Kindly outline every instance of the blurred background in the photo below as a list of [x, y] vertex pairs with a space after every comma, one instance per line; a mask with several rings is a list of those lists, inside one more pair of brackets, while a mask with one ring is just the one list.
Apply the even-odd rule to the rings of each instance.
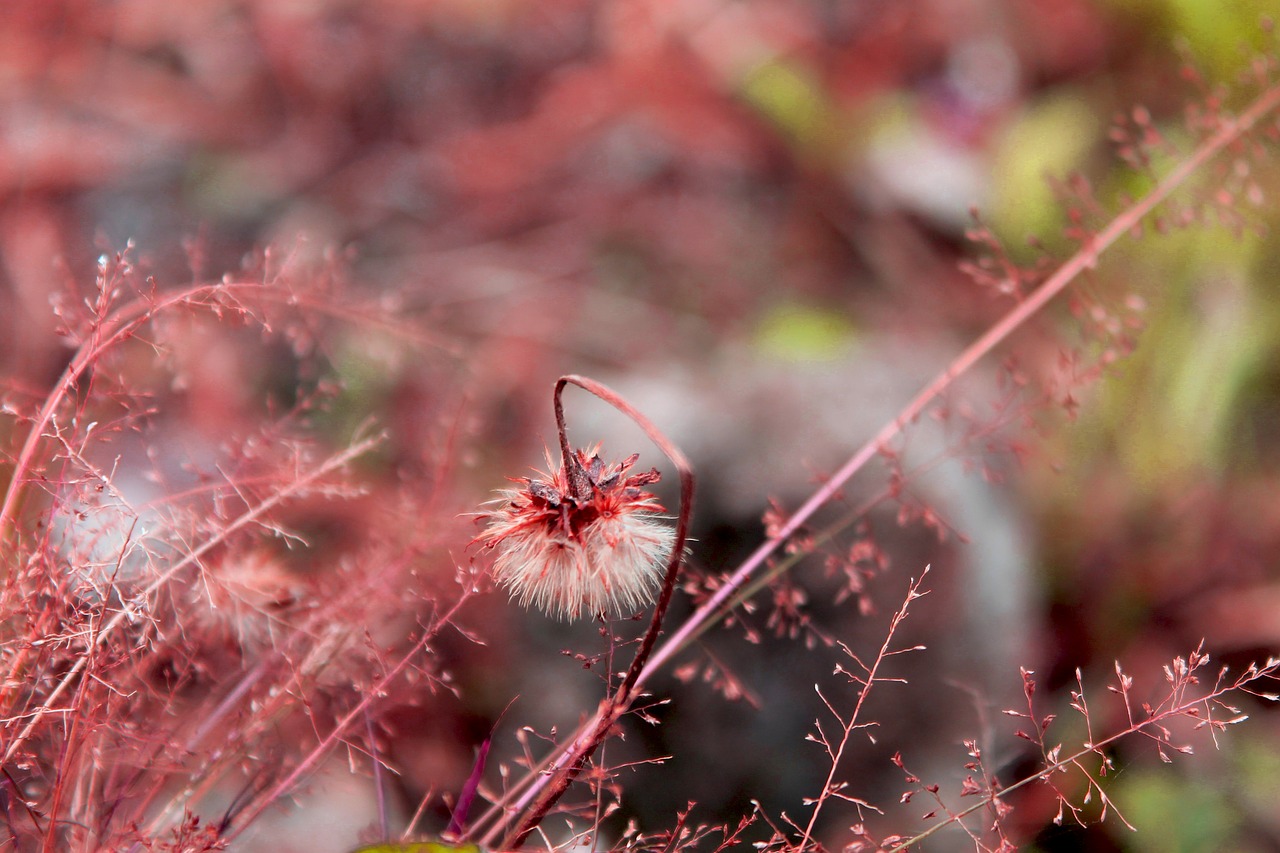
[[[362, 316], [327, 327], [310, 380], [339, 388], [317, 429], [341, 443], [368, 416], [389, 429], [390, 443], [368, 473], [373, 492], [421, 476], [444, 544], [424, 558], [424, 572], [451, 576], [474, 531], [464, 514], [555, 446], [549, 391], [560, 373], [584, 373], [612, 384], [684, 446], [701, 478], [689, 589], [733, 567], [761, 541], [770, 500], [790, 510], [1012, 303], [962, 273], [972, 209], [1028, 270], [1068, 251], [1069, 214], [1045, 176], [1087, 175], [1098, 206], [1073, 202], [1093, 229], [1148, 180], [1121, 167], [1108, 134], [1115, 118], [1140, 103], [1171, 145], [1193, 145], [1182, 118], [1204, 96], [1180, 71], [1191, 60], [1209, 82], [1234, 83], [1255, 50], [1274, 50], [1258, 21], [1273, 3], [1206, 0], [548, 0], [242, 0], [59, 0], [9, 3], [0, 24], [0, 360], [8, 394], [31, 395], [53, 383], [69, 357], [50, 300], [89, 289], [99, 256], [126, 247], [164, 289], [245, 269], [347, 282], [344, 300], [396, 318], [395, 329]], [[693, 800], [697, 822], [732, 822], [758, 800], [769, 814], [803, 815], [827, 768], [818, 748], [802, 739], [822, 710], [812, 685], [841, 697], [833, 639], [872, 653], [912, 578], [931, 562], [929, 597], [901, 637], [930, 647], [901, 664], [911, 684], [874, 697], [882, 730], [844, 766], [857, 796], [892, 805], [905, 786], [887, 757], [898, 749], [918, 775], [952, 785], [963, 776], [963, 737], [981, 737], [1002, 779], [1035, 770], [997, 710], [1020, 703], [1019, 665], [1038, 671], [1047, 709], [1059, 710], [1078, 666], [1099, 697], [1116, 658], [1156, 695], [1162, 663], [1199, 643], [1235, 668], [1280, 647], [1280, 305], [1275, 296], [1280, 248], [1254, 229], [1277, 225], [1275, 158], [1252, 163], [1245, 181], [1207, 172], [1207, 189], [1246, 187], [1220, 204], [1242, 218], [1128, 241], [947, 399], [947, 412], [908, 434], [902, 457], [927, 468], [771, 590], [743, 623], [711, 636], [653, 689], [673, 698], [658, 728], [634, 727], [606, 760], [674, 757], [621, 773], [621, 815], [654, 832]], [[496, 765], [517, 753], [513, 728], [565, 729], [599, 700], [600, 678], [560, 652], [599, 653], [597, 630], [518, 611], [499, 590], [469, 604], [463, 621], [489, 645], [444, 648], [458, 695], [400, 711], [386, 743], [402, 820], [427, 791], [457, 792], [481, 741], [493, 734]], [[1120, 745], [1110, 792], [1138, 833], [1115, 821], [1085, 830], [1053, 827], [1053, 801], [1024, 795], [1010, 821], [1033, 850], [1272, 850], [1280, 846], [1280, 718], [1252, 706], [1250, 723], [1168, 767], [1139, 739]], [[297, 351], [204, 326], [190, 331], [182, 386], [161, 393], [167, 431], [218, 437], [299, 380]], [[617, 415], [570, 391], [571, 436], [673, 471]], [[374, 819], [324, 811], [320, 786], [299, 797], [298, 822], [342, 850]], [[849, 508], [881, 495], [894, 471], [868, 470], [843, 496]], [[867, 821], [879, 833], [917, 830], [922, 806]], [[833, 849], [856, 818], [833, 811], [820, 836]], [[348, 802], [373, 799], [367, 777], [345, 781]], [[315, 521], [334, 542], [359, 515]], [[826, 558], [838, 552], [862, 567], [843, 579]], [[423, 825], [439, 832], [448, 807], [439, 803]], [[1157, 171], [1177, 160], [1158, 150]]]

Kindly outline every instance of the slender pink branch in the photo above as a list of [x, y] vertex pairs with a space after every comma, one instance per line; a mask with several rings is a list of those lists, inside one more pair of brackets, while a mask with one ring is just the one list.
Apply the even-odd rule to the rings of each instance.
[[[996, 791], [992, 791], [971, 806], [953, 814], [923, 832], [885, 849], [884, 853], [903, 853], [931, 836], [998, 801], [1007, 799], [1010, 794], [1035, 782], [1049, 779], [1064, 768], [1074, 766], [1085, 772], [1082, 761], [1091, 754], [1105, 755], [1105, 748], [1131, 736], [1160, 726], [1170, 719], [1183, 716], [1197, 718], [1197, 708], [1208, 707], [1225, 695], [1242, 690], [1249, 691], [1251, 685], [1264, 679], [1280, 677], [1280, 659], [1272, 658], [1264, 666], [1252, 665], [1231, 683], [1223, 683], [1221, 679], [1209, 692], [1197, 698], [1185, 699], [1185, 684], [1170, 691], [1170, 698], [1176, 695], [1182, 696], [1181, 701], [1172, 702], [1168, 699], [1160, 705], [1165, 708], [1140, 721], [1132, 722], [1124, 728], [1100, 740], [1088, 743], [1075, 753], [1055, 760], [1047, 759], [1045, 766], [1035, 773]], [[1089, 785], [1094, 790], [1102, 793], [1093, 776], [1089, 775]]]
[[191, 286], [162, 297], [141, 296], [125, 304], [98, 322], [92, 334], [76, 351], [34, 418], [18, 455], [0, 507], [0, 544], [14, 525], [18, 499], [29, 477], [35, 456], [58, 409], [69, 396], [88, 369], [113, 347], [127, 340], [140, 328], [175, 307], [221, 305], [225, 299], [243, 293], [260, 300], [300, 306], [317, 313], [324, 313], [350, 322], [377, 323], [379, 328], [452, 353], [454, 348], [349, 305], [337, 306], [294, 293], [286, 288], [269, 287], [257, 282], [221, 281]]
[[1222, 126], [1167, 175], [1148, 194], [1123, 211], [1041, 285], [962, 352], [899, 412], [893, 420], [887, 423], [790, 517], [777, 534], [762, 544], [654, 653], [636, 683], [641, 683], [666, 664], [713, 615], [731, 598], [777, 549], [842, 488], [846, 483], [910, 424], [953, 383], [1064, 290], [1080, 274], [1096, 265], [1099, 255], [1128, 233], [1210, 160], [1257, 125], [1260, 120], [1280, 106], [1280, 85], [1267, 89], [1234, 121], [1223, 119]]

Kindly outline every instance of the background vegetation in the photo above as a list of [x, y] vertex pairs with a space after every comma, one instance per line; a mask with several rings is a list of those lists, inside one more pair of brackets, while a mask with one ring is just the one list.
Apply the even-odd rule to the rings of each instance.
[[[555, 445], [549, 389], [561, 373], [587, 373], [613, 385], [684, 448], [700, 478], [691, 555], [668, 625], [677, 625], [857, 448], [1051, 269], [1185, 158], [1199, 139], [1275, 81], [1265, 2], [659, 2], [338, 2], [65, 0], [11, 4], [0, 29], [0, 365], [3, 371], [4, 775], [1, 797], [11, 849], [348, 849], [360, 841], [444, 833], [470, 778], [490, 800], [597, 705], [630, 625], [565, 625], [518, 608], [489, 586], [471, 512]], [[885, 810], [827, 808], [809, 841], [839, 850], [860, 822], [877, 838], [926, 828], [894, 753], [920, 778], [957, 790], [977, 737], [986, 771], [1007, 783], [1037, 772], [1040, 756], [998, 711], [1026, 707], [1019, 667], [1034, 670], [1043, 712], [1059, 713], [1065, 743], [1093, 739], [1067, 707], [1082, 683], [1101, 698], [1118, 659], [1148, 702], [1166, 687], [1160, 667], [1199, 645], [1237, 672], [1280, 647], [1280, 334], [1275, 147], [1261, 134], [1199, 171], [1183, 193], [978, 366], [787, 545], [798, 564], [649, 682], [657, 726], [630, 720], [565, 803], [586, 808], [574, 832], [600, 827], [593, 845], [716, 846], [727, 836], [778, 843], [784, 813], [803, 828], [832, 762], [806, 736], [827, 712], [813, 686], [844, 711], [859, 692], [832, 673], [845, 645], [868, 661], [924, 565], [933, 567], [894, 643], [919, 645], [868, 698], [876, 743], [857, 735], [838, 766], [851, 794]], [[1232, 701], [1252, 718], [1218, 745], [1188, 732], [1197, 752], [1168, 766], [1142, 735], [1115, 744], [1105, 791], [1128, 822], [1054, 825], [1060, 801], [1044, 784], [1019, 791], [995, 841], [943, 834], [922, 849], [1016, 846], [1046, 850], [1274, 849], [1280, 837], [1280, 719], [1247, 696]], [[664, 467], [642, 436], [585, 395], [568, 397], [573, 440]], [[1090, 708], [1099, 729], [1124, 728], [1123, 705]], [[573, 840], [556, 814], [529, 844]], [[1062, 792], [1082, 804], [1088, 785], [1075, 776]]]

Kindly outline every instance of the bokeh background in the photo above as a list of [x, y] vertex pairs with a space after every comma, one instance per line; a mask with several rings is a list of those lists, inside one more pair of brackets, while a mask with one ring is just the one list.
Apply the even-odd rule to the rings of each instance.
[[[588, 373], [617, 387], [685, 447], [701, 477], [693, 565], [707, 576], [731, 568], [761, 540], [770, 499], [791, 508], [1009, 305], [962, 274], [972, 205], [1023, 265], [1066, 251], [1064, 208], [1045, 176], [1083, 172], [1098, 190], [1097, 225], [1143, 182], [1120, 167], [1107, 136], [1115, 115], [1141, 103], [1173, 144], [1189, 144], [1182, 115], [1203, 96], [1179, 72], [1191, 60], [1209, 81], [1233, 83], [1254, 50], [1274, 50], [1258, 21], [1272, 3], [1198, 0], [866, 0], [818, 1], [224, 0], [60, 0], [9, 3], [0, 22], [0, 365], [10, 394], [48, 387], [67, 360], [50, 299], [91, 285], [98, 256], [132, 244], [161, 289], [273, 263], [302, 277], [340, 267], [351, 294], [400, 321], [393, 331], [359, 317], [323, 341], [322, 374], [340, 390], [318, 427], [340, 441], [369, 416], [390, 430], [389, 446], [368, 473], [373, 491], [412, 472], [433, 477], [430, 507], [447, 543], [422, 569], [447, 573], [468, 557], [466, 513], [554, 446], [549, 390], [561, 372]], [[903, 636], [930, 646], [903, 666], [911, 685], [877, 696], [878, 741], [845, 765], [859, 796], [893, 804], [904, 785], [887, 758], [897, 748], [925, 778], [959, 779], [965, 736], [981, 736], [1002, 775], [1033, 769], [995, 710], [1017, 703], [1020, 665], [1036, 670], [1052, 707], [1082, 669], [1099, 694], [1114, 661], [1158, 691], [1161, 663], [1199, 643], [1235, 667], [1280, 648], [1280, 306], [1275, 297], [1280, 251], [1254, 227], [1276, 226], [1280, 174], [1273, 159], [1252, 166], [1260, 203], [1236, 202], [1246, 228], [1201, 226], [1123, 243], [1081, 282], [1083, 321], [1065, 300], [970, 378], [950, 403], [999, 428], [975, 438], [947, 425], [911, 432], [906, 450], [946, 461], [910, 480], [913, 505], [936, 508], [946, 536], [885, 502], [843, 540], [872, 536], [888, 559], [862, 600], [841, 601], [819, 555], [744, 622], [715, 636], [656, 689], [674, 698], [657, 729], [635, 728], [609, 758], [673, 757], [622, 773], [622, 815], [655, 832], [692, 800], [698, 821], [732, 821], [759, 800], [770, 814], [803, 814], [825, 771], [821, 753], [802, 737], [821, 711], [812, 685], [839, 693], [830, 638], [873, 650], [909, 579], [931, 562], [933, 595]], [[518, 612], [499, 590], [472, 604], [465, 623], [489, 645], [445, 648], [459, 694], [404, 711], [387, 749], [402, 819], [425, 793], [460, 789], [479, 743], [493, 734], [496, 763], [517, 753], [513, 728], [567, 726], [599, 700], [600, 680], [560, 651], [599, 652], [597, 631]], [[1139, 740], [1120, 746], [1110, 791], [1138, 833], [1115, 821], [1086, 830], [1052, 827], [1053, 802], [1026, 797], [1013, 818], [1022, 842], [1044, 850], [1268, 850], [1280, 845], [1280, 720], [1253, 705], [1251, 722], [1167, 767]], [[287, 346], [252, 348], [216, 327], [200, 327], [165, 429], [214, 436], [259, 412], [265, 397], [298, 381], [299, 363]], [[1092, 367], [1110, 347], [1088, 324], [1095, 304], [1142, 321], [1135, 351], [1065, 396], [1006, 401], [1007, 370], [1062, 379], [1061, 353], [1079, 350]], [[327, 807], [317, 783], [275, 849], [345, 849], [373, 819]], [[570, 396], [574, 439], [662, 467], [653, 451], [601, 406]], [[885, 488], [887, 471], [873, 469], [848, 490], [850, 505]], [[332, 511], [315, 526], [336, 542], [361, 516]], [[366, 776], [335, 783], [349, 802], [371, 802]], [[920, 827], [909, 810], [871, 824], [884, 833]], [[746, 698], [724, 697], [707, 668], [730, 672]], [[828, 846], [840, 845], [848, 815], [822, 828]]]

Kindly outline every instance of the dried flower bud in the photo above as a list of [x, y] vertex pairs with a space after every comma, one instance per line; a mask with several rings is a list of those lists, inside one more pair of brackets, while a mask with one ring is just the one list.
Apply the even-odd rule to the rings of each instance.
[[572, 620], [584, 615], [629, 613], [650, 604], [660, 584], [673, 545], [674, 531], [661, 521], [663, 509], [654, 495], [642, 488], [660, 480], [658, 471], [628, 475], [639, 454], [609, 466], [600, 459], [597, 448], [575, 451], [568, 472], [562, 464], [553, 476], [513, 480], [523, 487], [503, 491], [495, 509], [481, 514], [488, 526], [477, 540], [496, 552], [493, 568], [496, 579], [524, 606], [534, 605], [552, 616]]

